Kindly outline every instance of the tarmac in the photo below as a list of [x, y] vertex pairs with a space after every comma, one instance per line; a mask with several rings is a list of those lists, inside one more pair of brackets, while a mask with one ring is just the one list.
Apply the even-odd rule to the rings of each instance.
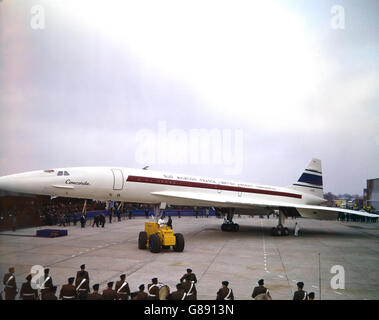
[[[271, 237], [271, 228], [277, 225], [277, 219], [242, 216], [233, 220], [240, 225], [240, 232], [223, 232], [219, 229], [223, 220], [217, 218], [173, 217], [173, 231], [183, 233], [185, 240], [185, 249], [181, 254], [170, 249], [155, 255], [148, 250], [139, 250], [137, 246], [138, 235], [144, 228], [145, 218], [138, 217], [117, 222], [116, 218], [111, 225], [107, 220], [104, 228], [91, 227], [89, 221], [84, 229], [78, 226], [29, 228], [14, 231], [0, 232], [0, 269], [2, 278], [10, 266], [14, 266], [18, 289], [34, 264], [49, 267], [54, 285], [58, 286], [57, 293], [70, 276], [75, 276], [81, 264], [85, 264], [90, 276], [90, 285], [100, 283], [100, 290], [105, 289], [108, 281], [118, 281], [121, 274], [126, 273], [131, 291], [136, 291], [140, 284], [147, 284], [151, 282], [151, 278], [156, 277], [173, 291], [187, 268], [191, 268], [198, 278], [197, 289], [199, 300], [214, 300], [223, 280], [229, 281], [236, 300], [250, 300], [253, 289], [259, 279], [263, 278], [274, 300], [292, 299], [298, 281], [303, 281], [307, 292], [315, 291], [316, 299], [320, 299], [320, 283], [322, 300], [375, 300], [379, 298], [379, 223], [369, 223], [325, 221], [305, 219], [287, 220], [286, 225], [290, 230], [290, 235], [285, 237]], [[53, 238], [35, 238], [36, 230], [45, 228], [68, 229], [68, 236]], [[332, 266], [343, 266], [344, 274], [344, 289], [332, 289], [331, 280], [336, 274], [331, 272]], [[295, 221], [300, 225], [299, 237], [293, 235]], [[0, 289], [4, 290], [1, 282]]]

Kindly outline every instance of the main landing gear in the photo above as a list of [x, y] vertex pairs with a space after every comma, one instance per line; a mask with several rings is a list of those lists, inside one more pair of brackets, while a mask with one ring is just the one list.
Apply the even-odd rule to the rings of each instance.
[[[224, 220], [223, 224], [221, 226], [221, 230], [224, 232], [235, 232], [239, 231], [239, 226], [238, 224], [233, 222], [234, 210], [234, 209], [230, 210], [227, 210], [227, 216]], [[223, 211], [222, 209], [221, 211]]]
[[273, 228], [272, 229], [272, 235], [275, 236], [287, 236], [289, 235], [289, 231], [288, 228], [284, 227], [285, 218], [286, 218], [282, 210], [279, 210], [279, 219], [278, 226]]

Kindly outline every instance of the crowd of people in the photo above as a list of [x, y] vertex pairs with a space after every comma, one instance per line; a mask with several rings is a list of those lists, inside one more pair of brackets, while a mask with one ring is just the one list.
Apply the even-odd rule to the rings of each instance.
[[[54, 225], [65, 226], [67, 225], [70, 226], [70, 224], [76, 225], [80, 219], [83, 213], [83, 203], [67, 203], [69, 204], [61, 203], [51, 204], [44, 206], [41, 210], [41, 215], [43, 218], [43, 224], [50, 226]], [[101, 202], [93, 201], [86, 205], [86, 211], [105, 210], [105, 204]]]
[[[107, 288], [99, 292], [100, 284], [95, 283], [90, 291], [90, 280], [89, 273], [85, 269], [86, 265], [82, 264], [75, 277], [69, 277], [66, 284], [62, 285], [58, 294], [57, 287], [53, 283], [49, 268], [44, 268], [44, 276], [36, 281], [32, 280], [34, 275], [30, 274], [26, 277], [26, 281], [22, 285], [19, 291], [17, 287], [14, 267], [10, 267], [8, 273], [4, 275], [3, 281], [4, 291], [0, 294], [0, 300], [5, 292], [5, 300], [15, 300], [17, 296], [22, 300], [131, 300], [197, 300], [197, 278], [190, 268], [187, 269], [185, 274], [178, 280], [175, 291], [171, 291], [167, 285], [159, 282], [158, 278], [152, 278], [150, 283], [146, 286], [142, 283], [137, 290], [132, 292], [126, 279], [126, 274], [121, 274], [120, 279], [115, 283], [111, 281], [107, 283]], [[256, 300], [272, 300], [271, 293], [264, 284], [264, 279], [258, 280], [258, 286], [254, 287], [251, 297]], [[233, 291], [230, 287], [228, 281], [224, 280], [215, 295], [215, 300], [234, 300], [234, 295]], [[307, 293], [304, 289], [304, 282], [297, 282], [297, 288], [292, 298], [294, 300], [314, 300], [315, 296], [314, 292]]]

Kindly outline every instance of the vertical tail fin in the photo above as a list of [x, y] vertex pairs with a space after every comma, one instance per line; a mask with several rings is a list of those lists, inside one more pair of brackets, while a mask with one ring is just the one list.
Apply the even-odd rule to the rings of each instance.
[[313, 158], [300, 177], [297, 182], [290, 187], [301, 192], [308, 193], [318, 197], [323, 198], [323, 186], [322, 173], [321, 160]]

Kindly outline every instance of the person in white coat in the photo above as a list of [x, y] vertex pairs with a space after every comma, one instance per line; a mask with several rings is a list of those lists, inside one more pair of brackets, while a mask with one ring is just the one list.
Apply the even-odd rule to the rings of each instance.
[[297, 222], [296, 221], [294, 234], [297, 238], [300, 228]]

